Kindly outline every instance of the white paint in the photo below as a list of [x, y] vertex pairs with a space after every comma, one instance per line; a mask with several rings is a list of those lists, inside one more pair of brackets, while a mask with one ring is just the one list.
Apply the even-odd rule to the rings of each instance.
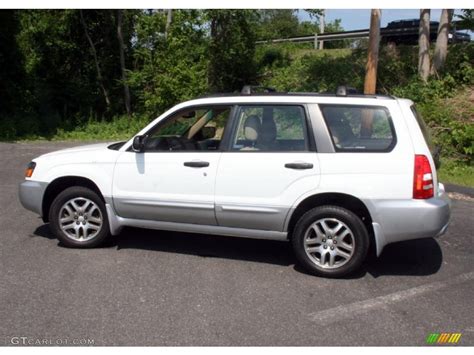
[[474, 272], [468, 272], [470, 273], [465, 273], [446, 281], [439, 281], [423, 285], [367, 300], [339, 306], [310, 314], [309, 316], [312, 321], [327, 324], [339, 321], [380, 308], [427, 293], [436, 291], [450, 286], [468, 281], [472, 281], [474, 278]]

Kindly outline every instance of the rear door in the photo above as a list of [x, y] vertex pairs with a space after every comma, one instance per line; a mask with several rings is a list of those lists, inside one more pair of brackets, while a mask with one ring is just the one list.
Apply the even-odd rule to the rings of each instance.
[[222, 153], [217, 171], [215, 195], [216, 216], [218, 224], [222, 226], [263, 230], [282, 231], [287, 214], [296, 199], [307, 192], [317, 187], [320, 173], [318, 160], [305, 106], [301, 105], [282, 105], [253, 104], [237, 106], [233, 121], [228, 150]]

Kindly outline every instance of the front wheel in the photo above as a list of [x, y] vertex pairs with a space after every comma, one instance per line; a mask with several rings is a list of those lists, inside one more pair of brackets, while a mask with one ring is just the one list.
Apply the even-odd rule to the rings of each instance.
[[295, 227], [292, 238], [292, 245], [297, 258], [300, 264], [311, 273], [319, 276], [332, 277], [340, 277], [351, 273], [358, 269], [366, 257], [369, 246], [369, 237], [366, 228], [359, 217], [347, 209], [336, 206], [321, 206], [308, 211], [299, 219]]
[[109, 235], [109, 227], [105, 205], [101, 198], [93, 191], [84, 187], [75, 186], [66, 189], [59, 194], [54, 200], [51, 206], [49, 214], [50, 227], [58, 239], [67, 247], [84, 248], [89, 248], [94, 247], [102, 243]]

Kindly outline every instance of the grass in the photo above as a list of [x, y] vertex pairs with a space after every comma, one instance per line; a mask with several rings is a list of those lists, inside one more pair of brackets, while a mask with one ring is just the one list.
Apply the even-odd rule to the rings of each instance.
[[30, 134], [14, 140], [15, 141], [87, 141], [104, 140], [113, 141], [129, 139], [147, 125], [152, 120], [144, 117], [136, 116], [130, 118], [127, 116], [121, 116], [109, 121], [98, 121], [90, 120], [83, 124], [77, 126], [71, 129], [58, 128], [55, 132], [47, 135], [34, 134]]
[[438, 172], [440, 182], [453, 184], [470, 187], [474, 187], [474, 165], [470, 165], [450, 159], [442, 159], [441, 163], [441, 167]]

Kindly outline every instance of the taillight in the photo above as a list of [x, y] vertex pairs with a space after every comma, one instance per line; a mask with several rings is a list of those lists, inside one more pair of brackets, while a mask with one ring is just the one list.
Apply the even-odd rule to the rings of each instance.
[[430, 164], [428, 158], [424, 155], [415, 155], [414, 175], [413, 188], [413, 199], [426, 199], [430, 198], [434, 196], [433, 176]]

